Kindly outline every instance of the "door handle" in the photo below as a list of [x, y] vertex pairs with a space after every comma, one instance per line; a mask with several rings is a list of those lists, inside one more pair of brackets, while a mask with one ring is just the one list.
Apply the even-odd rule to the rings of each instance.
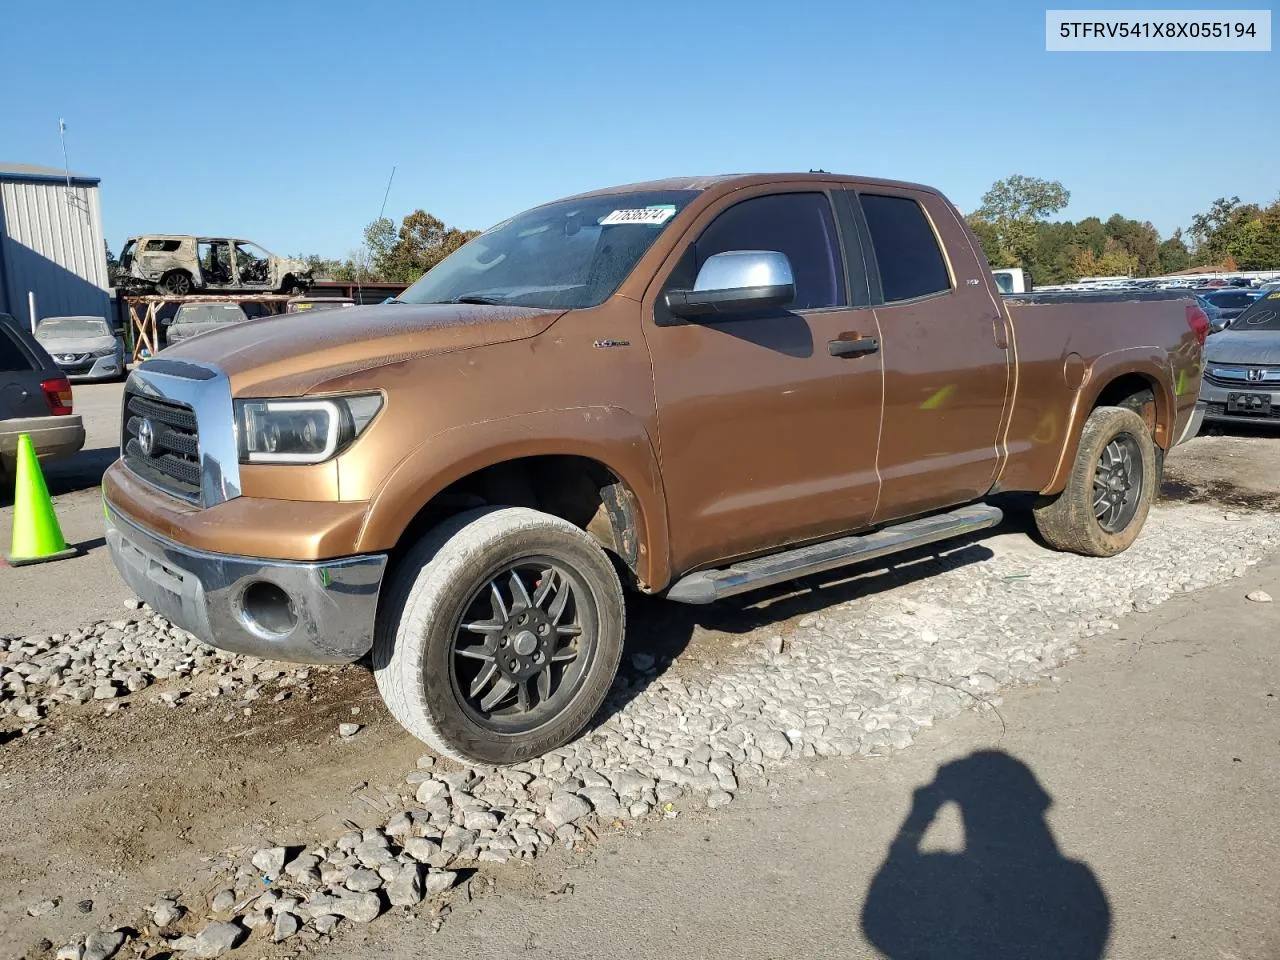
[[847, 358], [877, 353], [880, 349], [879, 340], [871, 336], [854, 339], [837, 339], [829, 341], [828, 346], [829, 354], [833, 357]]

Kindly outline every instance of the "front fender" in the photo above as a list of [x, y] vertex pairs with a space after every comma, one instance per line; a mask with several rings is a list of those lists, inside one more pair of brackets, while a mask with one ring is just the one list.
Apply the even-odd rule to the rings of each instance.
[[1120, 377], [1131, 374], [1142, 375], [1151, 382], [1156, 406], [1156, 423], [1154, 436], [1157, 446], [1166, 449], [1172, 445], [1178, 400], [1174, 395], [1172, 366], [1168, 350], [1159, 347], [1145, 346], [1121, 349], [1100, 355], [1086, 369], [1084, 379], [1076, 393], [1069, 412], [1066, 439], [1051, 480], [1040, 492], [1046, 495], [1055, 495], [1063, 490], [1072, 467], [1084, 425], [1106, 387]]
[[588, 458], [604, 465], [630, 489], [636, 501], [641, 541], [638, 545], [637, 574], [643, 583], [656, 590], [665, 585], [670, 575], [665, 499], [657, 459], [643, 422], [627, 411], [613, 406], [588, 406], [536, 412], [457, 426], [431, 436], [407, 454], [378, 487], [370, 501], [355, 549], [360, 553], [391, 550], [419, 511], [432, 499], [451, 484], [483, 468], [526, 457], [549, 455], [567, 455]]

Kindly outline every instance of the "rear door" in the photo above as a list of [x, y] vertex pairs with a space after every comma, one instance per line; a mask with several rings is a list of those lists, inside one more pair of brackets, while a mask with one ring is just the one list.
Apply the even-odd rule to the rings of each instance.
[[[881, 374], [878, 353], [832, 355], [831, 341], [877, 337], [857, 237], [843, 229], [832, 200], [840, 186], [811, 181], [800, 185], [773, 184], [737, 191], [705, 210], [691, 225], [647, 292], [645, 306], [654, 321], [645, 328], [652, 359], [664, 485], [668, 504], [673, 565], [680, 570], [862, 526], [871, 520], [879, 488], [875, 459], [880, 422]], [[774, 250], [788, 255], [795, 276], [796, 298], [791, 306], [708, 322], [681, 321], [667, 313], [661, 297], [666, 290], [692, 288], [699, 267], [712, 255], [731, 250]], [[854, 270], [847, 272], [841, 247], [851, 247]]]
[[885, 522], [976, 499], [990, 491], [1000, 464], [999, 436], [1009, 390], [1010, 358], [1003, 310], [953, 208], [935, 193], [879, 185], [849, 192], [868, 252], [872, 291], [882, 342], [885, 393], [878, 463], [882, 486], [875, 522]]
[[15, 319], [6, 314], [0, 314], [0, 421], [11, 419], [50, 416], [50, 410], [46, 396], [41, 386], [44, 380], [60, 376], [49, 357], [30, 336], [26, 335]]

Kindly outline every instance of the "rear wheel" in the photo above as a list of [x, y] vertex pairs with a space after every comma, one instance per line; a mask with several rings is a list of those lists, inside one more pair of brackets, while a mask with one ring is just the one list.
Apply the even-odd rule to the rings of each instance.
[[536, 756], [565, 743], [582, 731], [600, 706], [611, 685], [621, 656], [625, 614], [620, 581], [607, 555], [588, 534], [560, 518], [525, 508], [499, 508], [467, 512], [450, 520], [426, 536], [400, 563], [378, 621], [373, 654], [374, 670], [380, 692], [395, 718], [410, 732], [443, 755], [468, 763], [508, 764]]
[[184, 271], [174, 270], [164, 275], [156, 286], [161, 293], [177, 296], [187, 296], [193, 291], [192, 277]]
[[1046, 541], [1057, 549], [1093, 556], [1113, 556], [1128, 548], [1140, 533], [1155, 495], [1160, 470], [1154, 441], [1145, 420], [1134, 410], [1122, 407], [1099, 407], [1090, 414], [1082, 432], [1075, 460], [1064, 491], [1050, 503], [1034, 511], [1037, 528]]

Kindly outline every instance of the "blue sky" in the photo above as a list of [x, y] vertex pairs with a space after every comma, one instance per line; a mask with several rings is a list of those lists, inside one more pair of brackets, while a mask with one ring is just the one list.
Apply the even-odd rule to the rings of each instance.
[[[1229, 54], [1045, 53], [1044, 6], [1024, 3], [691, 2], [433, 2], [136, 4], [0, 0], [4, 53], [0, 60], [0, 160], [62, 166], [57, 119], [66, 118], [71, 169], [101, 177], [104, 218], [111, 246], [139, 232], [223, 233], [252, 239], [278, 252], [341, 255], [358, 246], [362, 227], [377, 214], [390, 169], [397, 166], [386, 213], [397, 218], [419, 206], [457, 226], [482, 228], [535, 203], [591, 188], [667, 175], [766, 170], [826, 170], [924, 181], [940, 187], [967, 212], [993, 180], [1015, 172], [1061, 180], [1073, 193], [1066, 217], [1123, 215], [1151, 220], [1165, 236], [1221, 194], [1266, 203], [1280, 195], [1280, 136], [1274, 113], [1280, 91], [1280, 53]], [[1270, 124], [1246, 116], [1253, 105], [1272, 111]]]

